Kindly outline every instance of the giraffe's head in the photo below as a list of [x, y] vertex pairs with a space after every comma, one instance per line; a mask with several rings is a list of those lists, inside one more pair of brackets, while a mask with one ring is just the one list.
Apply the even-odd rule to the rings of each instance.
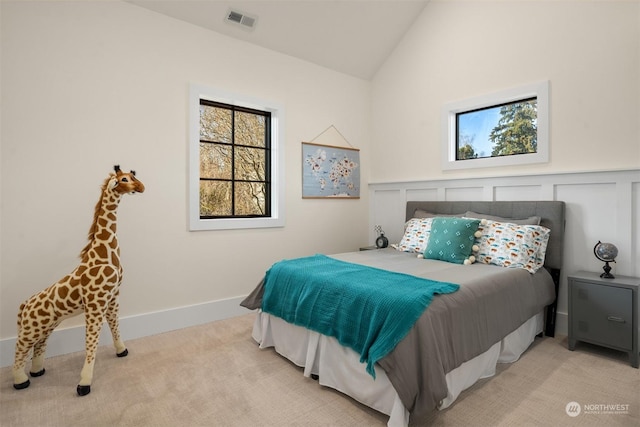
[[119, 165], [114, 166], [115, 175], [113, 172], [108, 184], [109, 189], [120, 194], [126, 194], [143, 193], [145, 189], [144, 184], [135, 177], [135, 171], [131, 171], [128, 173], [122, 172]]

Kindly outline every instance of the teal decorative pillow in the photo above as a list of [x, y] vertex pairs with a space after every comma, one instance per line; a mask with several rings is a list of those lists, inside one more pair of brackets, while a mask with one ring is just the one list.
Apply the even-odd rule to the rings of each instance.
[[480, 223], [480, 219], [472, 219], [453, 217], [437, 217], [432, 219], [431, 229], [427, 246], [424, 252], [424, 258], [439, 260], [460, 264], [472, 264], [476, 259], [471, 254], [474, 249], [475, 241], [478, 228]]

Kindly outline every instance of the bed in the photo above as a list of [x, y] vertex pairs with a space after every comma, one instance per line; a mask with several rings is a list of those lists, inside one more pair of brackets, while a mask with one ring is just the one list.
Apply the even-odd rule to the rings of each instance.
[[[355, 265], [389, 274], [388, 280], [406, 276], [460, 287], [454, 291], [437, 292], [429, 299], [427, 307], [391, 350], [372, 364], [358, 347], [343, 345], [344, 337], [313, 326], [304, 327], [294, 324], [285, 313], [299, 308], [285, 309], [282, 315], [268, 306], [271, 284], [265, 297], [265, 279], [276, 280], [272, 269], [284, 262], [274, 264], [251, 294], [240, 305], [257, 311], [252, 336], [262, 348], [274, 347], [278, 353], [304, 369], [304, 375], [316, 378], [321, 385], [333, 388], [372, 408], [389, 416], [388, 426], [403, 426], [422, 420], [434, 410], [448, 408], [461, 392], [479, 380], [495, 374], [496, 364], [515, 362], [540, 333], [554, 336], [556, 300], [562, 263], [565, 204], [559, 201], [481, 202], [408, 202], [406, 206], [406, 231], [396, 247], [323, 256], [320, 261], [347, 267]], [[429, 242], [418, 243], [411, 231], [426, 225], [432, 237], [443, 228], [439, 225], [462, 222], [468, 227], [473, 225], [478, 221], [474, 247], [463, 263], [443, 261], [428, 255]], [[501, 236], [503, 242], [514, 243], [499, 233], [536, 233], [543, 230], [542, 250], [528, 257], [521, 251], [530, 264], [515, 265], [500, 257], [494, 237]], [[338, 283], [339, 277], [326, 279]], [[512, 254], [521, 248], [509, 248]], [[350, 286], [339, 284], [341, 290]]]

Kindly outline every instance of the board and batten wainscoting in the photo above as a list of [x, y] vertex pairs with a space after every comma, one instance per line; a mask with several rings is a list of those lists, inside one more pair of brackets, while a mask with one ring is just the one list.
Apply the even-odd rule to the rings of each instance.
[[449, 179], [396, 182], [369, 183], [370, 219], [370, 242], [375, 241], [374, 225], [381, 225], [385, 231], [390, 243], [398, 243], [402, 237], [405, 217], [405, 205], [407, 201], [492, 201], [557, 200], [566, 202], [565, 249], [558, 301], [556, 332], [566, 336], [568, 329], [568, 295], [567, 276], [576, 271], [582, 270], [602, 272], [603, 263], [595, 258], [592, 250], [598, 241], [614, 243], [619, 251], [616, 263], [612, 263], [612, 272], [628, 276], [640, 276], [640, 169], [627, 170], [580, 172], [534, 175]]

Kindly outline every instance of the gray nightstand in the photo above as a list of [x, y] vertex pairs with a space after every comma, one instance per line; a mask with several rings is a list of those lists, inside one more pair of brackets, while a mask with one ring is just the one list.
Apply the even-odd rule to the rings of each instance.
[[608, 279], [600, 278], [599, 273], [581, 271], [569, 276], [568, 280], [569, 284], [568, 291], [569, 302], [568, 346], [569, 350], [574, 350], [577, 341], [582, 341], [611, 348], [629, 353], [629, 359], [632, 367], [639, 368], [638, 342], [640, 338], [638, 329], [639, 307], [639, 296], [640, 278], [616, 275], [616, 279]]

